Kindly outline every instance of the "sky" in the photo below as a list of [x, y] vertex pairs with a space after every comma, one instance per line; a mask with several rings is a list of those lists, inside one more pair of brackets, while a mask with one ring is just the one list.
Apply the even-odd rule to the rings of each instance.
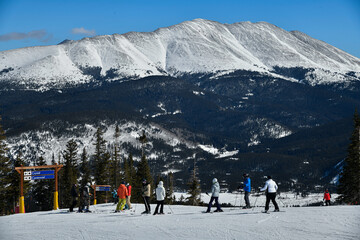
[[355, 56], [360, 58], [360, 0], [223, 0], [219, 1], [209, 0], [98, 0], [0, 0], [0, 51], [32, 46], [57, 44], [66, 39], [76, 40], [97, 35], [120, 34], [132, 31], [149, 32], [161, 27], [171, 26], [185, 21], [200, 18], [231, 24], [236, 22], [247, 21], [256, 22], [264, 20], [288, 31], [297, 30], [306, 33], [312, 37], [326, 42]]

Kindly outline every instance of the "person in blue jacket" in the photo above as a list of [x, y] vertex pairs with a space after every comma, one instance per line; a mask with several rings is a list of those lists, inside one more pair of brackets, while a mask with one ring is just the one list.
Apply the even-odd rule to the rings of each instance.
[[244, 209], [249, 208], [251, 208], [249, 198], [251, 190], [251, 181], [249, 175], [246, 173], [243, 174], [244, 181], [244, 185], [243, 189], [245, 194], [244, 197], [244, 201], [245, 199], [246, 206], [243, 207]]

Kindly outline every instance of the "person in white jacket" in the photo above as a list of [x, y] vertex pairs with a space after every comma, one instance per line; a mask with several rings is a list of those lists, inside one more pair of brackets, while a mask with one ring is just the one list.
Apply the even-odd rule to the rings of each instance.
[[210, 201], [208, 205], [207, 211], [206, 211], [207, 213], [210, 212], [212, 205], [212, 204], [215, 199], [215, 205], [216, 203], [217, 210], [214, 211], [217, 212], [223, 212], [218, 201], [220, 190], [220, 186], [217, 179], [215, 177], [212, 182], [213, 183], [211, 191], [212, 191], [212, 193]]
[[157, 205], [155, 210], [154, 215], [158, 214], [159, 207], [160, 205], [160, 212], [159, 214], [164, 214], [163, 211], [164, 202], [165, 196], [165, 188], [163, 186], [163, 181], [159, 181], [159, 183], [156, 189], [156, 191]]
[[266, 200], [265, 211], [266, 213], [269, 209], [269, 207], [270, 199], [274, 205], [275, 209], [274, 211], [277, 212], [279, 211], [279, 208], [277, 203], [275, 199], [276, 197], [276, 192], [278, 188], [278, 187], [275, 181], [273, 181], [271, 176], [267, 176], [268, 180], [266, 182], [264, 187], [259, 190], [262, 191], [266, 191]]

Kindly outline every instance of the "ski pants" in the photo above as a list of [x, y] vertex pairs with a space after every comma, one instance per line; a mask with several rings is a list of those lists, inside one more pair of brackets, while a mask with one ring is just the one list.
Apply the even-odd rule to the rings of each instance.
[[157, 205], [155, 211], [154, 215], [155, 214], [159, 213], [158, 212], [159, 207], [160, 205], [160, 213], [163, 214], [163, 212], [164, 200], [160, 201], [157, 201]]
[[77, 205], [77, 198], [75, 197], [72, 198], [72, 203], [69, 210], [71, 212], [73, 212], [74, 207]]
[[151, 211], [151, 210], [149, 202], [150, 202], [150, 197], [144, 196], [143, 195], [145, 207], [145, 211], [150, 213]]
[[326, 206], [330, 206], [330, 200], [325, 200], [325, 202]]
[[218, 197], [211, 197], [210, 202], [209, 202], [207, 211], [209, 212], [211, 209], [213, 201], [215, 200], [215, 205], [216, 203], [217, 210], [221, 210], [221, 209], [220, 205], [218, 201]]
[[271, 200], [274, 205], [275, 209], [279, 210], [277, 209], [279, 209], [277, 202], [275, 200], [276, 196], [276, 192], [274, 193], [267, 193], [266, 196], [266, 203], [265, 210], [267, 211], [269, 209], [269, 205], [270, 201]]
[[125, 206], [126, 202], [126, 199], [120, 199], [119, 197], [119, 201], [116, 208], [116, 211], [123, 210]]
[[130, 195], [126, 197], [126, 204], [127, 204], [129, 209], [131, 209], [131, 200], [130, 202], [131, 198], [131, 195]]
[[245, 190], [244, 200], [245, 200], [246, 207], [250, 207], [250, 203], [249, 198], [250, 192], [246, 192]]

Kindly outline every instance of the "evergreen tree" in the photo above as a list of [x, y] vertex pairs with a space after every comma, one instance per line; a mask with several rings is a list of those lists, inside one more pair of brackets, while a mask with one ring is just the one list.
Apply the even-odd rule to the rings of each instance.
[[354, 118], [354, 129], [351, 136], [350, 140], [350, 144], [348, 148], [348, 154], [345, 160], [345, 163], [340, 178], [340, 183], [338, 187], [338, 192], [340, 195], [338, 199], [346, 203], [353, 204], [360, 204], [360, 119], [359, 115], [357, 111], [355, 111]]
[[168, 204], [173, 204], [174, 202], [174, 195], [173, 197], [174, 191], [173, 174], [172, 172], [169, 172], [167, 176], [167, 180], [166, 197], [165, 202]]
[[110, 176], [109, 183], [113, 188], [117, 188], [120, 184], [121, 180], [123, 177], [121, 173], [121, 159], [119, 155], [120, 148], [119, 146], [118, 139], [120, 135], [120, 130], [117, 124], [116, 126], [114, 136], [115, 140], [114, 145], [114, 149], [110, 165], [109, 172]]
[[87, 153], [85, 148], [84, 146], [81, 156], [80, 168], [79, 169], [81, 181], [80, 179], [80, 189], [83, 189], [87, 184], [91, 182], [90, 170]]
[[[0, 215], [8, 214], [9, 212], [9, 200], [7, 194], [7, 187], [9, 184], [10, 180], [9, 175], [12, 171], [10, 159], [7, 156], [8, 150], [5, 141], [5, 134], [2, 128], [1, 123], [0, 125]], [[0, 122], [1, 120], [1, 115], [0, 117]]]
[[59, 194], [61, 195], [60, 199], [62, 207], [69, 207], [71, 204], [71, 189], [72, 185], [77, 183], [77, 178], [78, 174], [77, 167], [78, 163], [78, 158], [77, 154], [78, 150], [78, 146], [74, 139], [71, 139], [71, 140], [67, 142], [66, 149], [63, 153], [64, 162], [64, 166], [61, 171], [62, 171], [60, 182], [61, 186], [61, 191]]
[[[139, 162], [137, 166], [136, 179], [137, 179], [133, 184], [134, 188], [139, 190], [143, 187], [142, 186], [143, 179], [146, 179], [148, 183], [152, 184], [151, 185], [151, 189], [154, 189], [152, 175], [151, 177], [150, 168], [148, 162], [145, 156], [146, 155], [143, 155], [140, 162]], [[138, 201], [142, 200], [141, 191], [135, 191], [134, 198], [135, 199]]]
[[190, 179], [188, 183], [189, 188], [188, 193], [191, 196], [187, 197], [187, 202], [188, 204], [196, 206], [199, 205], [200, 201], [200, 193], [201, 195], [200, 183], [196, 175], [197, 175], [197, 169], [195, 159], [194, 160], [194, 166]]
[[[32, 195], [36, 205], [38, 206], [40, 211], [49, 210], [53, 209], [52, 208], [52, 204], [53, 194], [51, 186], [55, 185], [54, 184], [54, 180], [52, 179], [45, 179], [43, 180], [36, 180], [34, 184], [33, 183]], [[46, 163], [43, 157], [40, 157], [38, 161], [37, 160], [37, 165], [40, 166], [46, 165]]]
[[[25, 162], [22, 158], [20, 152], [12, 163], [12, 170], [9, 175], [9, 184], [6, 190], [6, 192], [8, 200], [9, 206], [8, 204], [8, 209], [14, 209], [14, 208], [17, 204], [19, 200], [20, 194], [20, 175], [15, 169], [15, 167], [25, 166]], [[23, 184], [23, 189], [24, 197], [26, 197], [27, 193], [30, 189], [31, 186], [29, 181], [24, 181]]]
[[100, 185], [105, 183], [105, 175], [107, 164], [105, 164], [106, 144], [106, 142], [103, 137], [103, 133], [101, 129], [99, 127], [95, 135], [96, 139], [96, 142], [94, 143], [95, 147], [95, 152], [93, 156], [94, 163], [95, 167], [94, 172], [94, 176], [95, 184]]

